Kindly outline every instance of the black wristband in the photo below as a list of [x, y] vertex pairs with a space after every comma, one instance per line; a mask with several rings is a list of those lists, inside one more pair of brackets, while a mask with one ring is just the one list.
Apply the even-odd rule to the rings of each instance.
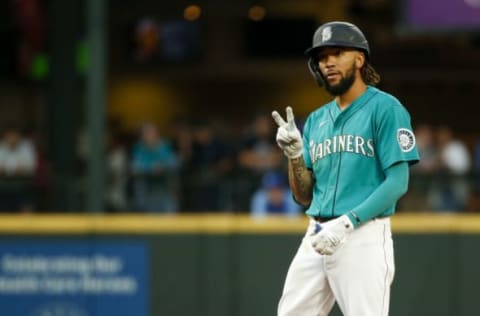
[[361, 222], [361, 221], [356, 212], [352, 211], [348, 212], [354, 217], [356, 222], [358, 223], [356, 224], [360, 224]]

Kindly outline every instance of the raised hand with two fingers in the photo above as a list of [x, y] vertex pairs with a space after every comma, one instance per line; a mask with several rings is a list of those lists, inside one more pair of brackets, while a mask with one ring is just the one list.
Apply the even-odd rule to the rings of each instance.
[[278, 126], [276, 137], [276, 140], [278, 145], [289, 159], [294, 159], [302, 156], [303, 152], [303, 142], [301, 134], [296, 125], [292, 108], [289, 105], [286, 109], [286, 115], [287, 121], [285, 121], [277, 111], [272, 111], [272, 116]]

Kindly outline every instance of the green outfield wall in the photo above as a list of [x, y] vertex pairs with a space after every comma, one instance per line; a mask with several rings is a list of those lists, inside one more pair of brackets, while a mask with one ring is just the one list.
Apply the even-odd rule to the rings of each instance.
[[[306, 219], [289, 219], [274, 217], [261, 220], [254, 220], [247, 216], [221, 215], [187, 216], [133, 215], [23, 215], [19, 216], [0, 216], [0, 242], [6, 245], [10, 242], [67, 244], [72, 243], [114, 243], [118, 245], [134, 242], [144, 244], [147, 250], [148, 302], [148, 316], [255, 316], [276, 315], [276, 305], [280, 295], [286, 271], [299, 243], [307, 223]], [[392, 218], [396, 255], [396, 272], [392, 294], [390, 315], [395, 316], [465, 316], [478, 315], [478, 286], [480, 282], [480, 216], [470, 215], [397, 214]], [[331, 315], [341, 315], [336, 311]]]

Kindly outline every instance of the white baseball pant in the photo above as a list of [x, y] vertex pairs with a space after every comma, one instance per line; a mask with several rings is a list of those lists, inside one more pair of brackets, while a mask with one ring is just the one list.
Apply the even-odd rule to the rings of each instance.
[[[349, 234], [347, 241], [331, 256], [321, 255], [314, 250], [308, 239], [304, 237], [298, 250], [289, 268], [284, 286], [283, 293], [278, 306], [278, 316], [327, 316], [332, 309], [336, 301], [340, 309], [345, 316], [387, 316], [389, 310], [390, 288], [394, 275], [394, 265], [393, 242], [391, 233], [390, 218], [374, 219], [362, 225]], [[305, 236], [313, 233], [315, 222], [312, 218]]]

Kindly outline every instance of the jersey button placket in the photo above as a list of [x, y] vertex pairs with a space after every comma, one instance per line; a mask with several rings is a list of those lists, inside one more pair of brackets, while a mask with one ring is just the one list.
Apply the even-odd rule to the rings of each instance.
[[326, 186], [327, 192], [326, 196], [330, 197], [328, 200], [328, 207], [327, 209], [331, 210], [330, 214], [326, 215], [327, 216], [334, 216], [334, 200], [336, 185], [335, 185], [337, 178], [337, 173], [338, 171], [336, 167], [334, 167], [334, 158], [331, 158], [330, 171], [329, 177], [328, 178], [328, 182]]
[[339, 154], [335, 154], [335, 155], [332, 160], [332, 168], [336, 170], [338, 173], [337, 167], [338, 169], [339, 159]]
[[[343, 152], [339, 151], [332, 156], [331, 168], [332, 168], [331, 176], [332, 176], [329, 183], [331, 187], [330, 193], [332, 198], [331, 206], [331, 216], [335, 216], [336, 197], [336, 191], [338, 183], [340, 170], [340, 162], [342, 153]], [[336, 119], [333, 125], [332, 131], [332, 135], [343, 135], [343, 118], [345, 115], [343, 111]]]

